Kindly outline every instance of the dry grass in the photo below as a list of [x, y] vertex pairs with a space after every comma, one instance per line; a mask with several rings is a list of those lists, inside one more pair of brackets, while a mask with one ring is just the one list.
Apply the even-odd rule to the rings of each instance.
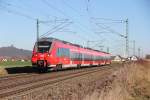
[[[112, 74], [114, 75], [110, 76], [113, 78], [112, 82], [107, 83], [104, 87], [103, 89], [99, 90], [97, 89], [91, 96], [89, 100], [145, 100], [150, 100], [150, 64], [149, 62], [141, 61], [137, 63], [127, 64], [123, 65], [123, 67], [118, 71]], [[96, 99], [95, 98], [95, 97], [99, 97]], [[97, 94], [96, 96], [94, 95]]]
[[8, 74], [6, 70], [4, 69], [6, 68], [0, 67], [0, 76], [4, 76]]

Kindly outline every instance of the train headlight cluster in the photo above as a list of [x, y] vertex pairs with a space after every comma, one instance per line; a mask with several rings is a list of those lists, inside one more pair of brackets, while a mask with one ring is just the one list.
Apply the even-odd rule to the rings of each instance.
[[51, 54], [47, 54], [48, 58], [50, 55]]

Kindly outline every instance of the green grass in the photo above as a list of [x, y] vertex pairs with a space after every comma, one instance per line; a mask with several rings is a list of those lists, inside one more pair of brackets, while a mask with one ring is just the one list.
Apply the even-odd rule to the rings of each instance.
[[31, 66], [31, 62], [27, 61], [23, 62], [19, 61], [13, 61], [15, 62], [9, 61], [5, 62], [0, 62], [0, 66], [3, 67], [20, 67], [27, 66]]

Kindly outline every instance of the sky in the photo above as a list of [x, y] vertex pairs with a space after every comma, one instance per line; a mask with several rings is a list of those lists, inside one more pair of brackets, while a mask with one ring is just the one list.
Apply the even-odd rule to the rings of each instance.
[[107, 51], [109, 47], [109, 51], [113, 54], [117, 54], [124, 55], [125, 49], [125, 39], [118, 34], [125, 36], [126, 30], [126, 25], [125, 21], [127, 18], [129, 22], [128, 26], [129, 40], [129, 47], [130, 55], [134, 54], [133, 53], [133, 40], [135, 40], [136, 54], [138, 54], [138, 48], [141, 48], [141, 54], [150, 54], [150, 45], [149, 47], [150, 39], [150, 27], [149, 29], [150, 23], [150, 1], [148, 0], [0, 0], [0, 47], [8, 46], [13, 45], [18, 48], [32, 50], [33, 47], [36, 40], [36, 27], [37, 19], [39, 19], [39, 32], [40, 36], [45, 36], [42, 34], [48, 34], [44, 37], [54, 37], [63, 40], [82, 45], [90, 47], [96, 49]]

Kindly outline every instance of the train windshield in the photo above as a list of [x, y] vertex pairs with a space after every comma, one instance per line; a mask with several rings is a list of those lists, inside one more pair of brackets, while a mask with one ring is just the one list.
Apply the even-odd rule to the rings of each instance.
[[49, 51], [52, 43], [51, 42], [43, 41], [42, 42], [38, 42], [37, 47], [38, 49], [36, 50], [40, 53], [44, 53]]

